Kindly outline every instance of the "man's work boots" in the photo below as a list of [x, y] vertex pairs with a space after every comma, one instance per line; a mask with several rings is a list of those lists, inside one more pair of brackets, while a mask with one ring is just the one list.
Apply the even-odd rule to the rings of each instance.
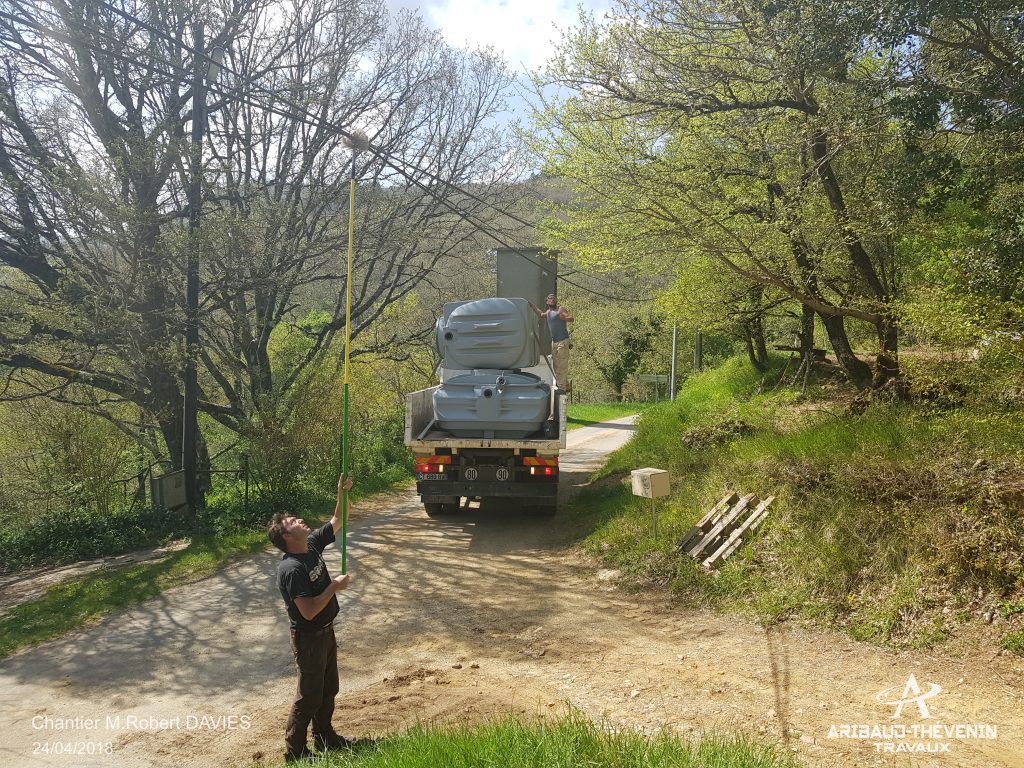
[[344, 737], [332, 732], [327, 734], [318, 734], [314, 735], [314, 747], [319, 750], [325, 751], [327, 750], [350, 749], [353, 743]]
[[313, 757], [317, 754], [307, 748], [309, 747], [304, 747], [298, 752], [294, 752], [290, 750], [285, 753], [284, 758], [285, 763], [292, 763]]

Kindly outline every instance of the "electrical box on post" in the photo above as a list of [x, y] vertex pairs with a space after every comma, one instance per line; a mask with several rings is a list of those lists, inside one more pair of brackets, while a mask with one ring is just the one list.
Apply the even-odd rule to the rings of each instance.
[[150, 483], [151, 496], [154, 507], [175, 511], [187, 505], [184, 471], [179, 470], [160, 476], [152, 476]]
[[643, 468], [631, 471], [632, 489], [633, 495], [652, 499], [670, 495], [670, 473], [666, 470], [654, 468]]

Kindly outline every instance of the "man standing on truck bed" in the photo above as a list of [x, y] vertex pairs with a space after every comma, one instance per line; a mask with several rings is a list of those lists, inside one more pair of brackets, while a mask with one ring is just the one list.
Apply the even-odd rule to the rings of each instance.
[[547, 321], [552, 343], [552, 359], [556, 386], [564, 391], [569, 392], [569, 351], [571, 347], [570, 339], [567, 323], [573, 322], [574, 318], [566, 308], [559, 306], [555, 294], [549, 294], [546, 299], [546, 308], [542, 311], [530, 302], [530, 306], [539, 317]]
[[340, 610], [335, 592], [348, 588], [349, 574], [331, 578], [322, 555], [324, 548], [335, 541], [335, 534], [342, 529], [342, 494], [351, 489], [352, 481], [342, 474], [338, 481], [337, 505], [330, 521], [313, 532], [302, 519], [285, 513], [275, 513], [268, 531], [270, 541], [285, 553], [278, 565], [278, 586], [286, 605], [291, 625], [291, 644], [298, 671], [298, 690], [286, 726], [286, 762], [292, 762], [311, 755], [306, 742], [308, 726], [312, 720], [315, 747], [323, 750], [350, 746], [350, 742], [336, 733], [331, 722], [339, 686], [337, 663], [337, 646], [333, 623]]

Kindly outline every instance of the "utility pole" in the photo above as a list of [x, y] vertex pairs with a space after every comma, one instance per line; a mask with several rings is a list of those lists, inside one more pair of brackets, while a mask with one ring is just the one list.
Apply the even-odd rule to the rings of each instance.
[[672, 345], [670, 375], [669, 390], [669, 400], [674, 402], [676, 390], [676, 370], [677, 348], [677, 320], [673, 319]]
[[188, 191], [190, 245], [188, 249], [186, 277], [186, 353], [185, 357], [182, 465], [184, 471], [186, 497], [189, 509], [194, 514], [204, 504], [198, 479], [198, 397], [197, 360], [199, 352], [199, 306], [200, 222], [202, 199], [202, 151], [206, 117], [206, 100], [205, 75], [206, 63], [203, 21], [194, 24], [191, 140], [190, 153], [190, 181]]

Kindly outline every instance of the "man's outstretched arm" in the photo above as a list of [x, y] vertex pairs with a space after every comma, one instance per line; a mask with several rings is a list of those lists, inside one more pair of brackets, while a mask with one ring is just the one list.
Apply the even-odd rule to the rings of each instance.
[[342, 506], [343, 494], [351, 490], [352, 486], [352, 480], [343, 474], [339, 478], [337, 490], [337, 501], [333, 516], [329, 521], [336, 535], [341, 532], [342, 526]]

